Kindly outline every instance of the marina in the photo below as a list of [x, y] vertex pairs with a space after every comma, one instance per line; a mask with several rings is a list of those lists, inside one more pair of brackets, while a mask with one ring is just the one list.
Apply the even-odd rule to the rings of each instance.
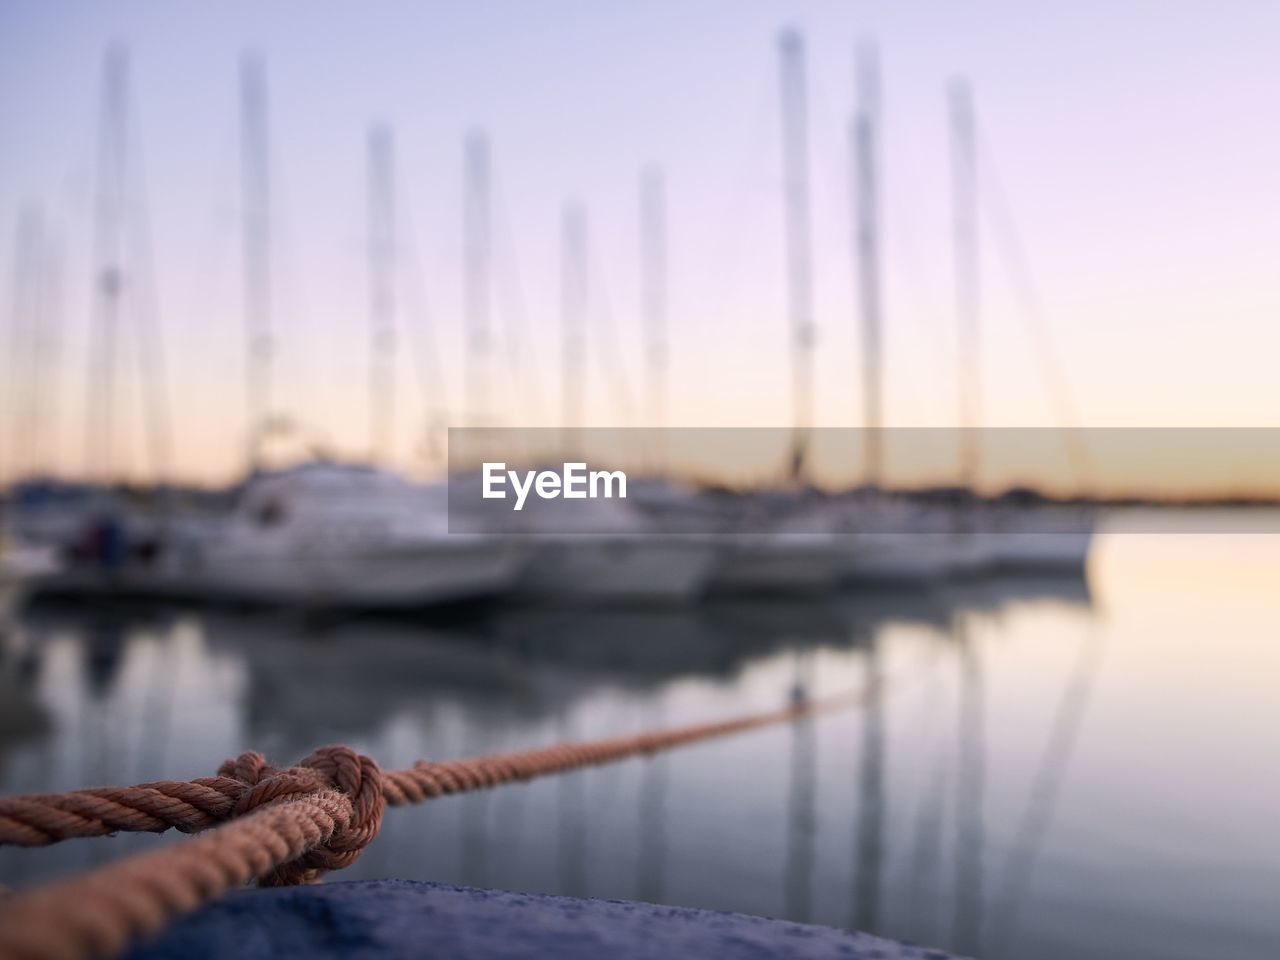
[[1254, 10], [1255, 29], [1181, 9], [1077, 16], [932, 8], [928, 16], [843, 5], [549, 5], [489, 0], [480, 5], [391, 3], [374, 17], [343, 8], [109, 9], [0, 11], [0, 123], [14, 134], [0, 169], [0, 217], [14, 215], [0, 298], [0, 960], [449, 956], [476, 959], [814, 956], [870, 960], [1273, 960], [1280, 946], [1276, 679], [1280, 672], [1280, 430], [1271, 425], [1276, 337], [1269, 147], [1258, 85], [1280, 17]]

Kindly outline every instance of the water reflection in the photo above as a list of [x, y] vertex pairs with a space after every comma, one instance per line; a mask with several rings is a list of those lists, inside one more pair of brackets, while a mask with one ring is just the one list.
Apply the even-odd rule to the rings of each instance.
[[[815, 717], [805, 716], [790, 725], [790, 785], [787, 852], [785, 871], [785, 916], [803, 922], [809, 922], [812, 915], [812, 888], [815, 859], [816, 821], [816, 766]], [[814, 685], [814, 659], [812, 649], [800, 649], [795, 652], [795, 671], [791, 697], [792, 703], [801, 703], [811, 698]]]
[[[583, 896], [588, 894], [586, 862], [587, 852], [586, 832], [588, 812], [585, 794], [586, 779], [582, 771], [574, 771], [556, 778], [558, 797], [557, 819], [559, 832], [558, 871], [559, 893], [571, 896]], [[558, 724], [558, 739], [565, 740], [581, 739], [581, 735], [566, 721]]]
[[31, 692], [40, 682], [41, 659], [35, 644], [24, 642], [20, 635], [14, 634], [0, 644], [0, 776], [3, 776], [3, 766], [9, 745], [18, 745], [47, 734], [50, 723], [49, 713]]
[[957, 762], [956, 773], [956, 834], [955, 918], [951, 942], [963, 955], [980, 956], [981, 950], [984, 865], [983, 798], [985, 783], [983, 676], [980, 654], [968, 633], [963, 617], [957, 617], [954, 628], [960, 672]]
[[[1124, 584], [1149, 557], [1136, 556], [1110, 570], [1105, 617], [1085, 581], [979, 581], [927, 593], [853, 593], [812, 601], [719, 602], [687, 611], [491, 609], [430, 621], [368, 618], [309, 623], [285, 616], [171, 608], [35, 606], [4, 641], [0, 662], [0, 789], [10, 793], [208, 773], [223, 758], [249, 746], [288, 760], [327, 742], [351, 742], [391, 766], [714, 718], [883, 682], [887, 694], [858, 711], [825, 715], [723, 741], [475, 796], [450, 798], [388, 816], [382, 837], [347, 875], [418, 877], [480, 885], [689, 904], [861, 928], [984, 956], [1195, 956], [1224, 929], [1208, 924], [1204, 937], [1158, 938], [1149, 906], [1132, 906], [1105, 879], [1134, 865], [1093, 810], [1148, 788], [1137, 764], [1116, 766], [1108, 738], [1160, 735], [1156, 717], [1125, 714], [1142, 673], [1114, 650], [1118, 630], [1131, 648], [1143, 638], [1124, 625], [1147, 613], [1153, 598]], [[0, 850], [0, 882], [22, 886], [162, 841], [131, 836], [33, 851]], [[1233, 956], [1269, 933], [1269, 911], [1248, 912], [1259, 879], [1280, 874], [1280, 852], [1220, 894], [1251, 938]], [[1218, 739], [1263, 755], [1262, 732], [1222, 708], [1203, 721]], [[1229, 813], [1197, 796], [1165, 797], [1185, 823], [1213, 827]], [[1241, 841], [1214, 849], [1223, 862], [1256, 862], [1247, 811], [1235, 811]], [[1211, 686], [1214, 658], [1166, 637], [1167, 657], [1196, 665]], [[1197, 909], [1158, 871], [1144, 876], [1185, 918]], [[1183, 855], [1195, 832], [1167, 832], [1153, 858]], [[1205, 762], [1186, 736], [1159, 742], [1189, 764]], [[1260, 630], [1280, 623], [1280, 609], [1258, 598], [1252, 609]], [[1109, 910], [1108, 942], [1089, 940], [1090, 918]], [[1148, 697], [1147, 708], [1172, 723], [1176, 707]], [[1114, 662], [1110, 695], [1098, 700], [1104, 665]]]
[[995, 925], [988, 940], [988, 956], [1011, 957], [1010, 945], [1017, 933], [1019, 914], [1031, 881], [1040, 846], [1051, 825], [1063, 778], [1068, 769], [1101, 666], [1104, 650], [1103, 633], [1095, 628], [1090, 628], [1081, 643], [1076, 663], [1056, 710], [1042, 759], [1036, 771], [1026, 809], [1013, 835], [1003, 872], [1004, 882], [997, 902], [1002, 906], [999, 925]]
[[[854, 853], [854, 883], [849, 925], [852, 929], [871, 930], [880, 928], [880, 899], [882, 878], [884, 830], [884, 702], [876, 698], [867, 704], [863, 726], [858, 780], [859, 812]], [[885, 681], [876, 644], [872, 643], [868, 645], [865, 661], [865, 684], [868, 689], [876, 688]]]
[[[645, 759], [639, 794], [639, 828], [637, 865], [636, 898], [644, 902], [659, 903], [664, 902], [667, 840], [665, 823], [668, 768], [667, 754], [659, 753]], [[645, 711], [645, 729], [660, 729], [668, 725], [661, 704], [655, 704]]]

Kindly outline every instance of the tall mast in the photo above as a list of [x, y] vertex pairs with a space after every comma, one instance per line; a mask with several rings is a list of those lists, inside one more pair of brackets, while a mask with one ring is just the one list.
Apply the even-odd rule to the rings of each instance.
[[60, 371], [59, 343], [63, 319], [63, 250], [59, 235], [45, 224], [41, 229], [38, 261], [36, 325], [32, 331], [32, 390], [30, 419], [32, 470], [51, 474], [56, 470]]
[[[562, 216], [562, 416], [561, 423], [568, 439], [573, 431], [582, 426], [585, 379], [587, 280], [587, 230], [585, 214], [580, 204], [572, 202], [565, 205]], [[576, 444], [571, 441], [562, 445], [568, 454]]]
[[875, 47], [865, 42], [859, 45], [856, 55], [857, 109], [853, 127], [856, 268], [860, 301], [863, 372], [863, 453], [865, 480], [869, 485], [880, 486], [883, 481], [883, 357], [879, 198], [880, 115], [878, 62]]
[[271, 326], [270, 201], [268, 106], [265, 68], [261, 56], [252, 52], [243, 54], [240, 64], [242, 251], [243, 290], [247, 355], [246, 376], [247, 465], [251, 470], [259, 466], [260, 436], [271, 411], [271, 367], [273, 347]]
[[640, 192], [642, 295], [648, 373], [649, 427], [664, 428], [666, 423], [667, 327], [665, 182], [661, 168], [649, 167], [641, 175]]
[[794, 480], [804, 474], [813, 417], [813, 356], [814, 330], [812, 295], [809, 203], [806, 89], [803, 39], [797, 30], [787, 29], [779, 36], [784, 186], [788, 295], [793, 341], [792, 349], [793, 409], [794, 414], [791, 471]]
[[466, 380], [465, 409], [467, 418], [484, 418], [488, 412], [488, 356], [491, 342], [492, 230], [489, 143], [483, 131], [473, 131], [467, 135], [464, 146], [464, 180], [465, 313], [467, 328], [467, 361], [464, 365]]
[[374, 461], [384, 461], [391, 455], [394, 432], [393, 414], [394, 386], [395, 311], [394, 284], [395, 265], [392, 134], [386, 125], [374, 125], [369, 130], [367, 144], [368, 180], [367, 184], [368, 222], [367, 228], [371, 342], [369, 382], [370, 450]]
[[23, 211], [18, 241], [20, 272], [15, 285], [15, 340], [11, 376], [18, 395], [11, 401], [15, 416], [13, 468], [31, 475], [52, 467], [52, 457], [45, 459], [45, 452], [53, 453], [53, 415], [56, 402], [56, 388], [52, 357], [58, 320], [59, 257], [49, 230], [38, 206]]
[[124, 196], [126, 189], [126, 148], [128, 81], [128, 57], [123, 47], [111, 46], [106, 53], [103, 68], [99, 126], [98, 165], [95, 205], [95, 263], [93, 309], [93, 348], [90, 352], [86, 447], [87, 473], [105, 483], [115, 479], [114, 449], [116, 364], [124, 282], [123, 245]]
[[156, 479], [166, 479], [171, 449], [168, 414], [164, 394], [163, 360], [140, 163], [129, 153], [135, 131], [131, 126], [128, 55], [123, 47], [115, 44], [107, 49], [102, 76], [94, 224], [93, 283], [86, 418], [86, 475], [106, 484], [117, 479], [120, 467], [116, 459], [119, 403], [117, 368], [121, 355], [122, 325], [130, 323], [137, 351], [136, 375], [127, 382], [137, 382], [144, 405], [144, 430]]
[[960, 453], [960, 481], [971, 488], [976, 484], [980, 465], [980, 438], [978, 433], [981, 411], [979, 328], [979, 266], [976, 156], [974, 142], [974, 124], [971, 92], [967, 80], [958, 78], [952, 82], [949, 92], [953, 210], [955, 287], [958, 330]]
[[44, 320], [42, 298], [45, 265], [42, 216], [37, 206], [24, 206], [19, 216], [15, 233], [10, 327], [7, 331], [8, 353], [4, 377], [5, 395], [0, 398], [5, 415], [6, 457], [0, 475], [14, 481], [35, 469], [38, 460], [34, 448], [40, 434], [35, 426], [40, 356], [41, 326]]

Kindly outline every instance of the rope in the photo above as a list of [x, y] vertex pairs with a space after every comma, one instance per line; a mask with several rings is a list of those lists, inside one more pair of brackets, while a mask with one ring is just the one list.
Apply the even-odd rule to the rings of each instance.
[[256, 880], [262, 886], [316, 882], [325, 872], [350, 865], [379, 831], [385, 805], [398, 806], [615, 761], [864, 703], [884, 689], [882, 681], [860, 691], [821, 700], [801, 700], [785, 708], [727, 720], [613, 738], [442, 762], [420, 761], [407, 769], [382, 771], [373, 760], [341, 745], [322, 748], [293, 766], [278, 770], [253, 751], [222, 763], [216, 777], [0, 798], [0, 845], [41, 846], [76, 837], [102, 836], [121, 831], [160, 832], [173, 828], [188, 833], [208, 831], [194, 840], [130, 858], [34, 891], [0, 898], [0, 960], [71, 960], [114, 955], [133, 942], [237, 886]]

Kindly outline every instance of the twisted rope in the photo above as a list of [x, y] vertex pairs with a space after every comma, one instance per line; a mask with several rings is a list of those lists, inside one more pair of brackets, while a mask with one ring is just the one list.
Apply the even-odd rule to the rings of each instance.
[[133, 857], [34, 891], [0, 899], [0, 960], [72, 960], [116, 954], [138, 938], [159, 930], [170, 920], [252, 880], [266, 886], [316, 882], [326, 871], [349, 866], [378, 833], [386, 803], [396, 806], [605, 763], [859, 704], [880, 693], [881, 683], [860, 692], [721, 721], [607, 739], [443, 762], [421, 761], [406, 770], [381, 771], [373, 760], [342, 746], [324, 747], [291, 767], [277, 769], [253, 751], [222, 763], [216, 777], [71, 791], [66, 793], [0, 798], [0, 845], [40, 846], [76, 837], [101, 836], [120, 831], [162, 832], [171, 828], [190, 833], [208, 831], [192, 840]]
[[159, 931], [168, 921], [257, 878], [267, 878], [314, 853], [350, 824], [353, 811], [349, 798], [335, 791], [321, 791], [262, 808], [189, 841], [132, 857], [76, 877], [0, 901], [0, 956], [8, 960], [76, 960], [117, 955], [138, 938]]
[[260, 754], [250, 751], [220, 765], [217, 777], [186, 781], [164, 781], [128, 787], [97, 788], [54, 794], [0, 798], [0, 845], [40, 846], [75, 837], [102, 836], [117, 832], [161, 832], [173, 828], [191, 834], [245, 815], [261, 806], [337, 791], [351, 806], [339, 835], [330, 839], [323, 851], [310, 851], [269, 878], [259, 876], [260, 881], [282, 885], [313, 881], [322, 871], [348, 866], [379, 830], [385, 802], [382, 790], [382, 774], [375, 762], [345, 747], [325, 747], [283, 771], [268, 764]]

